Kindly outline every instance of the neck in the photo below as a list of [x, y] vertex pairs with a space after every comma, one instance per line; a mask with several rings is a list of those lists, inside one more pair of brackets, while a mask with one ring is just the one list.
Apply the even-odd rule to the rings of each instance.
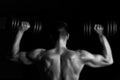
[[66, 48], [66, 40], [62, 39], [60, 39], [59, 42], [59, 47], [62, 48]]
[[61, 53], [62, 53], [63, 49], [67, 48], [66, 47], [66, 41], [68, 41], [61, 38], [57, 41], [56, 47], [58, 52]]
[[66, 40], [63, 39], [59, 39], [57, 42], [57, 43], [56, 47], [61, 48], [66, 48]]

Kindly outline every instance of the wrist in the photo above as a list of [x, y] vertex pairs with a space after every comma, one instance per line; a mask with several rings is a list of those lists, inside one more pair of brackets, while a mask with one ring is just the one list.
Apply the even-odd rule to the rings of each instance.
[[105, 35], [99, 35], [99, 38], [101, 42], [103, 42], [104, 36]]
[[24, 33], [26, 31], [20, 30], [19, 31], [20, 33]]
[[99, 37], [103, 37], [103, 33], [101, 33], [100, 32]]

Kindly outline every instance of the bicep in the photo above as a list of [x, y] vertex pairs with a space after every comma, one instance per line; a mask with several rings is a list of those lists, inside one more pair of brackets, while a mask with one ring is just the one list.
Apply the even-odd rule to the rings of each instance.
[[23, 62], [25, 64], [32, 64], [32, 61], [37, 60], [38, 60], [38, 56], [40, 58], [42, 51], [46, 51], [43, 49], [35, 49], [34, 51], [28, 52], [19, 52], [17, 57], [15, 58], [19, 58], [19, 60]]
[[19, 52], [15, 55], [12, 56], [14, 57], [10, 60], [15, 61], [20, 61], [21, 62], [22, 60], [22, 63], [27, 64], [32, 64], [32, 63], [27, 57], [27, 52], [22, 52], [24, 51], [20, 52]]
[[21, 51], [23, 52], [18, 52], [18, 53], [14, 55], [12, 60], [14, 61], [18, 61], [19, 60], [23, 62], [25, 64], [32, 64], [32, 61], [30, 60], [37, 60], [39, 57], [39, 60], [42, 54], [41, 53], [46, 50], [44, 49], [37, 49], [31, 52], [25, 52]]
[[94, 55], [87, 51], [84, 50], [81, 52], [82, 54], [81, 58], [83, 62], [87, 65], [91, 66], [92, 67], [100, 67], [104, 66], [108, 64], [104, 57], [103, 56], [98, 54], [99, 55]]

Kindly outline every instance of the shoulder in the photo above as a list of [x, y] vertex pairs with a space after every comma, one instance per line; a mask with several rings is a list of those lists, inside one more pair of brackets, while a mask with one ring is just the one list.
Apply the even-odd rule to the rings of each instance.
[[78, 50], [76, 51], [78, 55], [79, 53], [80, 55], [81, 56], [92, 56], [92, 54], [86, 50]]
[[36, 49], [32, 52], [42, 52], [47, 50], [40, 48], [42, 49]]
[[46, 50], [44, 49], [36, 49], [32, 51], [32, 53], [31, 51], [29, 55], [30, 57], [35, 59], [36, 58], [39, 56], [43, 56]]

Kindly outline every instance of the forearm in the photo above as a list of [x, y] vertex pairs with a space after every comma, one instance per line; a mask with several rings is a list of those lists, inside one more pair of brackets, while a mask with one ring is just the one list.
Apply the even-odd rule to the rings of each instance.
[[23, 34], [23, 32], [19, 30], [16, 36], [15, 42], [13, 46], [13, 51], [12, 49], [14, 56], [18, 57], [17, 56], [18, 54], [17, 53], [19, 52], [20, 46], [20, 42], [22, 38]]
[[108, 42], [106, 37], [103, 35], [101, 35], [100, 38], [101, 43], [102, 43], [104, 48], [103, 52], [105, 56], [105, 60], [111, 63], [113, 63], [112, 54], [111, 48]]

